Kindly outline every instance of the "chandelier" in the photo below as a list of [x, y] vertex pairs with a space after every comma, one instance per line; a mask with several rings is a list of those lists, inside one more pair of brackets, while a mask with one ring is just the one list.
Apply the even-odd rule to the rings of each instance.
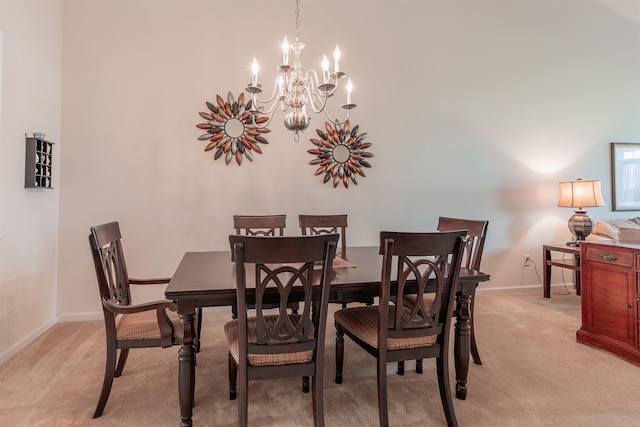
[[[251, 83], [247, 85], [246, 90], [251, 96], [251, 107], [249, 111], [252, 115], [253, 121], [252, 125], [258, 128], [265, 127], [270, 123], [278, 104], [283, 112], [289, 111], [284, 117], [284, 124], [287, 129], [295, 132], [294, 140], [299, 141], [299, 132], [304, 130], [309, 126], [310, 118], [307, 110], [311, 110], [316, 113], [324, 112], [330, 121], [337, 124], [344, 124], [349, 118], [350, 110], [357, 106], [352, 103], [351, 96], [353, 87], [350, 78], [346, 86], [347, 93], [346, 102], [342, 107], [347, 110], [346, 117], [341, 121], [332, 118], [326, 109], [329, 98], [334, 95], [338, 87], [338, 81], [346, 76], [339, 68], [340, 51], [337, 46], [334, 52], [334, 63], [333, 72], [330, 72], [330, 64], [327, 56], [323, 54], [321, 82], [316, 71], [312, 69], [302, 73], [301, 53], [305, 45], [299, 38], [299, 0], [296, 0], [296, 26], [295, 41], [290, 45], [285, 35], [282, 45], [283, 63], [278, 68], [279, 73], [275, 82], [271, 97], [266, 100], [259, 99], [258, 95], [262, 92], [262, 86], [258, 81], [259, 66], [255, 57], [252, 62], [252, 78]], [[257, 122], [258, 114], [268, 116], [268, 121], [261, 123]], [[293, 65], [289, 64], [289, 49], [293, 50]]]

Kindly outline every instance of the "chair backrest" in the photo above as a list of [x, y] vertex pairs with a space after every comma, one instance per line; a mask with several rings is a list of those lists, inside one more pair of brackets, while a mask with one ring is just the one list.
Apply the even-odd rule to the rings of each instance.
[[[331, 274], [338, 234], [306, 237], [275, 237], [267, 239], [259, 237], [231, 235], [229, 238], [232, 250], [232, 259], [235, 263], [238, 313], [239, 352], [240, 360], [245, 360], [247, 353], [261, 353], [260, 347], [277, 345], [277, 351], [285, 352], [314, 351], [315, 356], [322, 360]], [[247, 344], [247, 283], [246, 264], [252, 264], [255, 269], [255, 314], [258, 334], [255, 344]], [[273, 311], [265, 312], [263, 308], [271, 308], [274, 300], [274, 291], [279, 299], [278, 316], [276, 323], [265, 321], [265, 316], [273, 315]], [[300, 315], [288, 315], [287, 308], [293, 296], [302, 300], [302, 308]], [[310, 328], [315, 328], [314, 339], [309, 339]], [[253, 287], [249, 286], [251, 293], [250, 298], [253, 303]], [[275, 352], [272, 346], [268, 352]]]
[[279, 236], [283, 237], [286, 219], [286, 215], [233, 215], [233, 226], [238, 236], [243, 234], [249, 236], [262, 236], [269, 237], [276, 236], [276, 230]]
[[111, 222], [90, 228], [89, 240], [101, 298], [104, 300], [110, 300], [119, 305], [131, 305], [131, 298], [129, 284], [129, 280], [121, 240], [121, 235], [118, 222]]
[[[458, 282], [466, 231], [453, 231], [449, 232], [414, 233], [398, 232], [380, 232], [380, 252], [383, 256], [383, 263], [380, 300], [380, 325], [387, 325], [387, 328], [379, 327], [379, 343], [386, 343], [388, 338], [399, 338], [420, 337], [434, 335], [438, 336], [437, 343], [441, 345], [448, 343], [448, 334], [455, 291]], [[430, 307], [427, 307], [423, 295], [434, 290], [435, 294]], [[406, 294], [417, 294], [417, 298], [408, 299], [402, 298]], [[391, 281], [397, 281], [397, 287], [391, 292]], [[389, 311], [389, 300], [397, 302]], [[397, 270], [392, 269], [394, 259], [397, 264]], [[394, 270], [396, 277], [391, 277]]]
[[467, 239], [465, 245], [464, 258], [461, 266], [475, 270], [480, 270], [481, 260], [489, 222], [485, 220], [473, 220], [445, 217], [440, 217], [437, 228], [438, 231], [467, 230]]
[[300, 229], [303, 236], [308, 235], [329, 234], [338, 233], [340, 234], [341, 250], [341, 255], [343, 258], [346, 254], [347, 238], [346, 240], [347, 214], [340, 214], [338, 215], [298, 215]]

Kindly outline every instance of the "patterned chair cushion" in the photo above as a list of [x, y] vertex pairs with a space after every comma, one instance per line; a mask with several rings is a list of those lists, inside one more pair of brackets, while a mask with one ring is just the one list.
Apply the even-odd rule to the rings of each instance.
[[[287, 353], [278, 353], [254, 354], [250, 353], [248, 356], [248, 362], [250, 366], [258, 366], [281, 365], [311, 362], [313, 354], [312, 349], [306, 351]], [[236, 319], [225, 323], [224, 329], [231, 354], [235, 361], [239, 363], [238, 320]], [[248, 340], [251, 343], [257, 343], [257, 323], [255, 318], [247, 318]], [[274, 325], [277, 318], [276, 314], [273, 316], [265, 316], [264, 318], [268, 325]], [[313, 328], [310, 327], [309, 338], [313, 338], [314, 332]], [[290, 315], [295, 317], [292, 322], [296, 325], [299, 315]], [[291, 342], [297, 342], [294, 338]]]
[[[348, 308], [337, 311], [334, 315], [335, 320], [339, 323], [352, 334], [358, 337], [374, 348], [378, 348], [378, 306], [363, 306], [359, 307]], [[388, 338], [387, 343], [388, 350], [394, 350], [421, 347], [433, 345], [436, 343], [436, 335], [412, 338]], [[388, 326], [391, 327], [395, 314], [395, 306], [390, 306]]]
[[[161, 339], [158, 324], [156, 310], [125, 314], [120, 317], [117, 323], [116, 330], [117, 339]], [[168, 310], [166, 311], [173, 326], [173, 336], [178, 338], [180, 330], [178, 314], [172, 311]]]

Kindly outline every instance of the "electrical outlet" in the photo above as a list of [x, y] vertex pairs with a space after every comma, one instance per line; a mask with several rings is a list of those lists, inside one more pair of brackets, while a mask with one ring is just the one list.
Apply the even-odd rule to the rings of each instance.
[[15, 301], [15, 295], [9, 295], [8, 298], [8, 313], [11, 313], [15, 311], [16, 310]]
[[532, 260], [530, 256], [531, 255], [523, 255], [523, 265], [522, 263], [523, 268], [525, 267], [529, 267], [533, 261]]

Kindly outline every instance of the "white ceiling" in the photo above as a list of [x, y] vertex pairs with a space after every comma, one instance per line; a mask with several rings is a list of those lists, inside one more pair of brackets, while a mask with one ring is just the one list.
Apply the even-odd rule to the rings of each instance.
[[595, 2], [600, 4], [612, 10], [617, 13], [630, 19], [640, 24], [640, 0], [594, 0]]

